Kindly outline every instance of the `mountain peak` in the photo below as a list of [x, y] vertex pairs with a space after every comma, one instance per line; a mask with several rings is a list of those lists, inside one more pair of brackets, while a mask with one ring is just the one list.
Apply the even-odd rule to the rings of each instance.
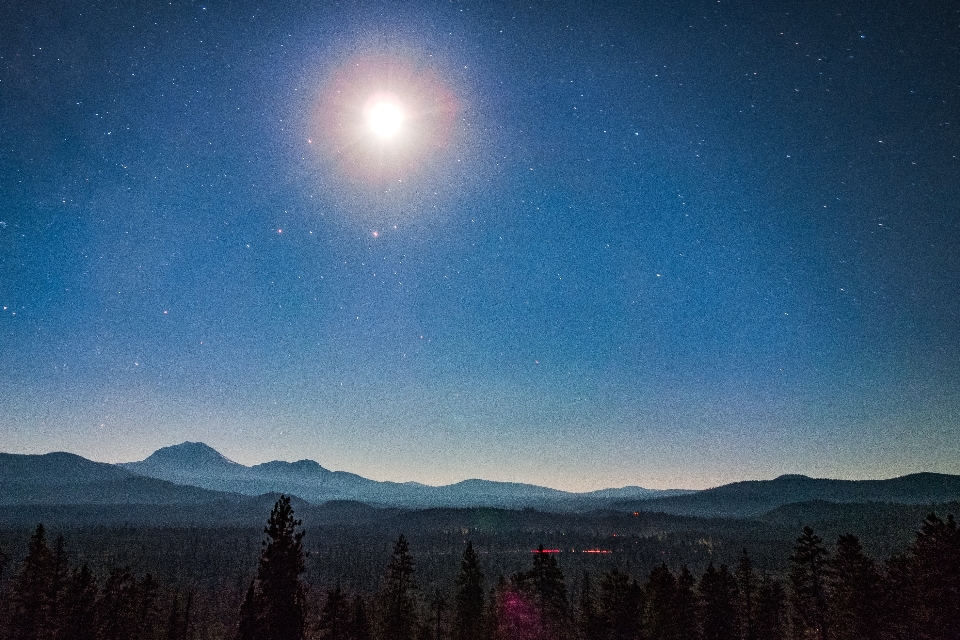
[[180, 444], [160, 448], [142, 462], [152, 464], [174, 465], [182, 468], [219, 467], [235, 468], [241, 465], [230, 460], [205, 443], [188, 441]]

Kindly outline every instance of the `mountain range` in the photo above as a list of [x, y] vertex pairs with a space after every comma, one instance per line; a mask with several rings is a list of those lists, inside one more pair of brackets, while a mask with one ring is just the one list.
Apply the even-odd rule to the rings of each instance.
[[681, 490], [655, 490], [638, 487], [628, 487], [583, 493], [574, 493], [528, 484], [471, 479], [444, 486], [431, 486], [413, 482], [402, 483], [374, 481], [349, 472], [328, 470], [312, 459], [293, 462], [272, 461], [248, 467], [232, 461], [204, 443], [186, 442], [178, 445], [161, 448], [143, 461], [119, 464], [121, 468], [147, 477], [218, 491], [253, 496], [271, 492], [281, 492], [298, 496], [311, 503], [318, 504], [333, 500], [348, 500], [362, 502], [370, 505], [408, 508], [467, 507], [535, 508], [554, 511], [572, 511], [626, 499], [635, 500], [681, 495], [689, 492]]
[[241, 522], [250, 511], [262, 512], [280, 492], [294, 496], [304, 505], [324, 505], [332, 513], [355, 513], [357, 509], [384, 508], [417, 509], [491, 507], [515, 510], [529, 508], [548, 512], [629, 511], [714, 518], [759, 519], [788, 505], [813, 503], [925, 505], [960, 501], [960, 475], [921, 473], [885, 480], [833, 480], [786, 474], [772, 480], [737, 482], [702, 491], [652, 490], [634, 486], [578, 494], [534, 485], [473, 479], [438, 487], [415, 483], [378, 482], [344, 471], [330, 471], [311, 459], [294, 462], [274, 461], [251, 466], [235, 463], [204, 443], [187, 442], [159, 449], [145, 460], [115, 465], [90, 461], [74, 454], [58, 452], [41, 455], [0, 454], [0, 509], [10, 512], [12, 507], [30, 507], [30, 513], [73, 513], [80, 520], [104, 505], [124, 505], [111, 518], [199, 521], [207, 514]]

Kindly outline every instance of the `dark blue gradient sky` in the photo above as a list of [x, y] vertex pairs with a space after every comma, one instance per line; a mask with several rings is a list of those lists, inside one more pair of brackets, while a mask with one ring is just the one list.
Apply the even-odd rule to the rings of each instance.
[[[0, 6], [0, 448], [26, 454], [66, 449], [103, 462], [141, 459], [160, 446], [201, 439], [240, 463], [305, 458], [377, 479], [447, 483], [470, 477], [523, 481], [575, 490], [627, 485], [694, 488], [790, 472], [845, 478], [889, 477], [917, 470], [960, 473], [960, 11], [941, 2], [564, 2], [13, 2]], [[403, 166], [330, 124], [362, 108], [342, 97], [378, 82], [393, 83], [446, 111], [412, 115], [430, 141], [404, 149]]]

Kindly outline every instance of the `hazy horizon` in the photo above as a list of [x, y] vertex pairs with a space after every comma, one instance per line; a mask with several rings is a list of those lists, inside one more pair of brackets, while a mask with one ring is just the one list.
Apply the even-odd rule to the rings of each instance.
[[[824, 477], [786, 472], [767, 477], [744, 477], [709, 486], [693, 487], [672, 486], [668, 487], [653, 487], [629, 482], [586, 489], [566, 489], [562, 487], [505, 478], [501, 479], [480, 477], [465, 477], [442, 483], [426, 483], [413, 478], [402, 479], [370, 477], [350, 469], [335, 469], [314, 458], [268, 459], [246, 461], [236, 460], [216, 447], [200, 441], [185, 441], [169, 445], [165, 445], [139, 458], [127, 460], [102, 460], [83, 455], [77, 452], [60, 450], [39, 452], [18, 452], [0, 451], [0, 453], [17, 453], [21, 455], [43, 455], [49, 453], [67, 453], [78, 455], [94, 462], [113, 464], [120, 464], [143, 461], [158, 450], [175, 447], [186, 444], [201, 444], [211, 448], [228, 460], [248, 468], [270, 462], [282, 462], [293, 463], [303, 461], [312, 461], [317, 463], [329, 472], [345, 472], [355, 474], [371, 480], [405, 483], [411, 482], [432, 487], [450, 486], [462, 482], [472, 480], [527, 484], [574, 493], [588, 493], [600, 490], [634, 487], [659, 490], [702, 490], [737, 482], [773, 480], [782, 476], [800, 475], [814, 479], [845, 480], [887, 480], [911, 474], [897, 474], [888, 476], [870, 477]], [[937, 473], [930, 471], [919, 471], [911, 473]]]

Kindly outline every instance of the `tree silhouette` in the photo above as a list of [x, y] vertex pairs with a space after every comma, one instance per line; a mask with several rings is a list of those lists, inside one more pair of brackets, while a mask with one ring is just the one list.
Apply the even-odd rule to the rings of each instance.
[[372, 640], [372, 629], [365, 602], [362, 596], [355, 594], [352, 605], [348, 632], [346, 636], [348, 640]]
[[289, 496], [281, 495], [272, 510], [264, 531], [268, 538], [262, 542], [262, 549], [256, 578], [249, 588], [241, 608], [236, 637], [241, 640], [303, 640], [305, 633], [305, 589], [300, 577], [304, 570], [304, 553], [302, 547], [303, 531], [296, 531], [302, 522], [295, 519]]
[[318, 623], [319, 638], [326, 640], [348, 640], [350, 617], [350, 603], [338, 584], [334, 589], [328, 589]]
[[415, 596], [416, 586], [414, 579], [414, 564], [406, 538], [401, 533], [394, 547], [386, 573], [384, 587], [381, 594], [380, 621], [381, 636], [386, 640], [414, 640], [418, 621]]
[[614, 568], [602, 578], [599, 584], [599, 595], [598, 600], [600, 627], [603, 634], [601, 637], [611, 640], [635, 640], [642, 637], [642, 616], [644, 600], [642, 588], [629, 575]]
[[471, 541], [469, 540], [462, 559], [460, 570], [455, 581], [454, 640], [482, 640], [485, 628], [484, 609], [484, 577]]
[[11, 594], [12, 612], [10, 622], [13, 640], [37, 640], [44, 637], [48, 630], [49, 623], [50, 587], [52, 580], [52, 557], [45, 540], [45, 530], [41, 522], [37, 527], [28, 544], [28, 552], [16, 577]]
[[755, 640], [783, 640], [786, 636], [786, 621], [787, 597], [783, 585], [765, 573], [758, 584], [754, 610], [754, 620], [752, 626]]
[[906, 582], [904, 592], [897, 594], [906, 601], [912, 623], [909, 628], [912, 637], [924, 640], [957, 639], [960, 635], [960, 530], [951, 514], [945, 522], [934, 514], [929, 514], [924, 521], [908, 554], [906, 562]]
[[98, 585], [87, 564], [85, 562], [79, 569], [75, 570], [66, 591], [64, 604], [62, 608], [64, 619], [62, 623], [58, 640], [85, 640], [95, 637], [96, 631], [96, 607], [98, 592]]
[[833, 640], [879, 640], [881, 631], [881, 600], [882, 596], [881, 577], [873, 561], [864, 554], [859, 539], [850, 533], [839, 537], [834, 553], [829, 562], [829, 572], [827, 578], [829, 589], [830, 632]]
[[553, 555], [544, 551], [544, 546], [540, 545], [533, 557], [533, 566], [527, 576], [535, 604], [539, 612], [542, 630], [550, 639], [559, 639], [567, 636], [568, 630], [567, 626], [569, 613], [565, 582], [563, 574]]
[[676, 579], [664, 562], [660, 567], [656, 567], [651, 571], [646, 588], [647, 597], [646, 608], [646, 628], [651, 638], [658, 640], [675, 640], [679, 638], [679, 623], [675, 615], [675, 603], [677, 588]]
[[741, 637], [745, 640], [755, 640], [754, 627], [754, 599], [756, 587], [756, 579], [751, 560], [745, 548], [739, 557], [735, 576], [738, 584], [740, 596], [739, 601], [739, 617], [741, 629]]
[[737, 640], [739, 633], [739, 628], [737, 616], [737, 607], [738, 589], [735, 581], [724, 564], [717, 571], [711, 561], [699, 583], [698, 589], [702, 604], [701, 616], [702, 620], [701, 635], [704, 640]]
[[820, 640], [828, 640], [827, 617], [827, 598], [825, 576], [828, 554], [820, 537], [809, 527], [805, 526], [794, 547], [794, 553], [790, 558], [791, 562], [790, 581], [791, 581], [794, 627], [805, 632], [814, 634]]

